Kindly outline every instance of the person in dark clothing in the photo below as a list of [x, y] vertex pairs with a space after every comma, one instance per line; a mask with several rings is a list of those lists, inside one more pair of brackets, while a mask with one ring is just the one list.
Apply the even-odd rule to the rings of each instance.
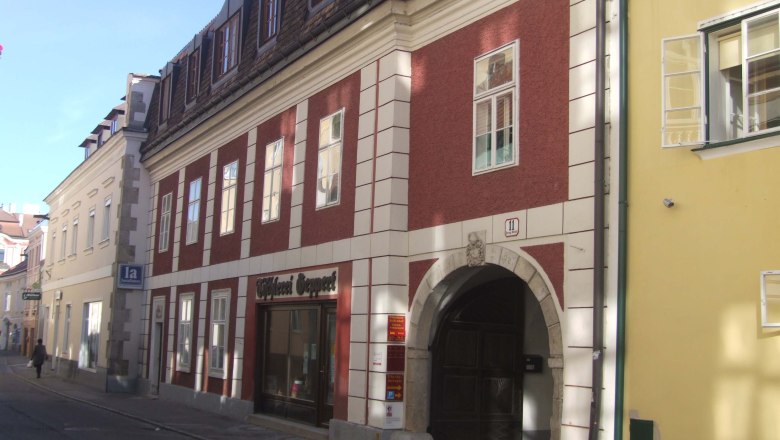
[[42, 343], [42, 339], [38, 339], [37, 344], [34, 349], [31, 359], [36, 370], [37, 378], [41, 378], [41, 372], [42, 366], [47, 357], [46, 347]]

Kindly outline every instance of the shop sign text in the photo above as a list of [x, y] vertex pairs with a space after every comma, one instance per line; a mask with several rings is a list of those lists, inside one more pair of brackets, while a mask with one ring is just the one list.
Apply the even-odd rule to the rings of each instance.
[[337, 291], [337, 271], [333, 271], [330, 275], [320, 276], [316, 277], [308, 276], [304, 273], [299, 273], [297, 276], [290, 274], [288, 279], [286, 275], [258, 278], [256, 282], [256, 297], [260, 300], [272, 300], [278, 297], [291, 296], [294, 294], [301, 296], [308, 294], [309, 298], [318, 297], [320, 293], [327, 294]]

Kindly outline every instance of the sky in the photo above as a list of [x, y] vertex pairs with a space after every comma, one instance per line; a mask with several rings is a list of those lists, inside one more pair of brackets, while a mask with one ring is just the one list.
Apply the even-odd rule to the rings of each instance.
[[157, 74], [221, 9], [224, 0], [137, 0], [133, 1], [99, 0], [0, 0], [0, 44], [3, 48], [0, 58], [0, 202], [7, 211], [12, 203], [20, 213], [26, 204], [38, 205], [40, 214], [49, 212], [44, 200], [84, 159], [84, 150], [78, 146], [114, 107], [122, 102], [128, 73]]

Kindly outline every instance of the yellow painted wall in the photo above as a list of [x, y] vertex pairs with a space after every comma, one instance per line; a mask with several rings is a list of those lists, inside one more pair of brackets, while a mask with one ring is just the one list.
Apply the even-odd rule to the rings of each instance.
[[[628, 265], [626, 349], [625, 436], [628, 440], [628, 417], [654, 420], [661, 439], [713, 440], [738, 439], [780, 439], [780, 331], [764, 331], [760, 324], [760, 271], [780, 269], [780, 133], [776, 141], [779, 147], [703, 161], [688, 148], [661, 149], [661, 39], [695, 33], [701, 21], [743, 8], [755, 1], [697, 0], [629, 0], [628, 105]], [[663, 207], [663, 198], [674, 198], [674, 208]]]

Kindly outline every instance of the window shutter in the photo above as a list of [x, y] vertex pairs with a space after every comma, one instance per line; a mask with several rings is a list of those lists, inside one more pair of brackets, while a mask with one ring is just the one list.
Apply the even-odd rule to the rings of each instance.
[[683, 37], [665, 39], [662, 44], [662, 86], [663, 90], [662, 127], [662, 147], [694, 146], [703, 144], [703, 94], [702, 39], [701, 34]]

